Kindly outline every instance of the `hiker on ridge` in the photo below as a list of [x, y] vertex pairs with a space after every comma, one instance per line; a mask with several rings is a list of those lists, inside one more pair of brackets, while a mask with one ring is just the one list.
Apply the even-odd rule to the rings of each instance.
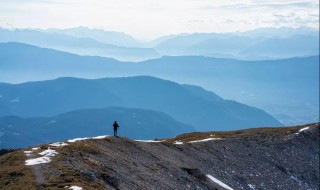
[[114, 136], [117, 136], [117, 131], [119, 127], [118, 123], [117, 122], [116, 120], [113, 125], [114, 131]]

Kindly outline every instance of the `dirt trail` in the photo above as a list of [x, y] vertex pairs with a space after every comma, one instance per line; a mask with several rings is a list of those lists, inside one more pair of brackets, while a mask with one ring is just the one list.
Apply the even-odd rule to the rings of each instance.
[[[43, 184], [45, 181], [44, 173], [45, 169], [45, 165], [43, 164], [38, 164], [36, 165], [32, 165], [28, 166], [31, 167], [34, 177], [35, 177], [36, 187], [37, 190], [44, 190]], [[31, 153], [26, 154], [27, 158], [27, 159], [31, 159], [39, 157], [33, 150]]]

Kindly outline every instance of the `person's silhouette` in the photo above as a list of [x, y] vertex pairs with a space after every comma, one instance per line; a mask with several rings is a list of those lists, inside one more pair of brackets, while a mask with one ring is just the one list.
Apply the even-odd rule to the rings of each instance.
[[114, 131], [114, 136], [117, 136], [117, 131], [119, 127], [118, 123], [117, 122], [116, 120], [113, 125]]

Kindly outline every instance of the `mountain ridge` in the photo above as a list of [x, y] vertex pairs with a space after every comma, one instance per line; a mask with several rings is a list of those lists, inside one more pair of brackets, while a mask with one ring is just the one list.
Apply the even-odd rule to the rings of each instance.
[[103, 136], [86, 139], [74, 139], [63, 142], [41, 145], [8, 153], [0, 157], [1, 166], [0, 171], [0, 189], [6, 188], [53, 189], [76, 187], [86, 189], [169, 189], [210, 189], [214, 190], [235, 189], [302, 189], [317, 189], [319, 182], [319, 123], [300, 126], [277, 128], [262, 128], [223, 132], [212, 132], [184, 134], [172, 139], [165, 139], [154, 141], [133, 141], [124, 137], [107, 137]]
[[[19, 47], [8, 50], [8, 44], [0, 44], [0, 57], [2, 61], [0, 63], [0, 81], [4, 82], [17, 83], [28, 81], [35, 81], [51, 79], [66, 76], [82, 78], [94, 78], [147, 75], [166, 79], [180, 83], [197, 85], [214, 92], [227, 99], [235, 100], [241, 102], [263, 109], [270, 113], [279, 120], [287, 125], [299, 124], [318, 121], [319, 106], [319, 56], [262, 61], [243, 61], [231, 59], [189, 56], [185, 56], [175, 57], [165, 56], [161, 58], [137, 63], [127, 62], [119, 62], [111, 59], [107, 59], [100, 57], [90, 57], [65, 54], [50, 49], [50, 56], [43, 56], [47, 54], [41, 49], [36, 47], [23, 44], [10, 43]], [[31, 47], [34, 56], [28, 56], [14, 49], [28, 49]]]
[[[217, 97], [217, 95], [196, 87], [191, 90], [190, 88], [168, 80], [164, 80], [154, 77], [138, 76], [134, 77], [108, 78], [96, 79], [60, 78], [54, 80], [33, 82], [11, 85], [0, 85], [0, 90], [2, 97], [0, 100], [0, 105], [8, 110], [0, 110], [0, 115], [38, 116], [50, 116], [79, 109], [88, 108], [98, 108], [115, 106], [136, 108], [149, 109], [166, 113], [178, 121], [194, 126], [196, 129], [201, 131], [214, 128], [218, 129], [231, 129], [233, 125], [245, 127], [250, 126], [281, 126], [282, 124], [264, 111], [236, 102], [231, 103]], [[241, 113], [237, 111], [240, 107], [245, 113]], [[252, 115], [246, 116], [246, 111]]]

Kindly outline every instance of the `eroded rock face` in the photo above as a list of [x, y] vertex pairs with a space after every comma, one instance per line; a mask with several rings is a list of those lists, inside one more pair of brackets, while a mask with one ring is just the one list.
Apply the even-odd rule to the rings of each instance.
[[54, 148], [59, 154], [52, 158], [52, 162], [42, 165], [45, 182], [37, 187], [53, 188], [76, 185], [86, 189], [299, 189], [319, 189], [319, 123], [305, 126], [286, 128], [268, 128], [244, 130], [245, 131], [196, 133], [179, 136], [174, 139], [167, 139], [160, 142], [156, 141], [150, 142], [133, 141], [123, 137], [107, 137], [103, 139], [93, 139], [75, 142], [65, 146]]

